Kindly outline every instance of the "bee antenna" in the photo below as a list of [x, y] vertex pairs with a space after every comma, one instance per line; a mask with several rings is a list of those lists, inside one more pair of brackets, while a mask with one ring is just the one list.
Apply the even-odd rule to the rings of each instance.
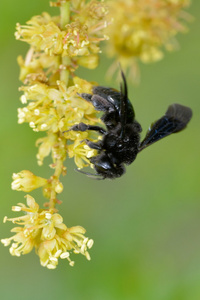
[[124, 128], [126, 124], [126, 120], [128, 100], [128, 92], [126, 80], [125, 75], [123, 71], [120, 63], [119, 62], [119, 67], [121, 72], [122, 82], [120, 84], [121, 102], [120, 100], [120, 111], [121, 127], [121, 132], [120, 136], [122, 137], [124, 132]]

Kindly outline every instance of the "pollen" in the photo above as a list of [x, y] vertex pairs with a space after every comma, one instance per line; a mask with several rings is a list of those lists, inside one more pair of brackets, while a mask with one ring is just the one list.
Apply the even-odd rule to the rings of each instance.
[[94, 243], [95, 242], [91, 239], [87, 242], [87, 246], [90, 250], [91, 249]]
[[22, 104], [26, 104], [27, 102], [26, 96], [24, 94], [23, 96], [22, 94], [21, 99]]
[[21, 211], [21, 207], [19, 206], [14, 206], [13, 205], [12, 210], [17, 212]]
[[48, 213], [46, 213], [45, 216], [45, 218], [50, 220], [52, 216], [52, 214]]
[[35, 128], [35, 124], [32, 120], [29, 124], [29, 125], [31, 128]]
[[38, 116], [40, 115], [40, 110], [39, 109], [35, 109], [34, 112], [35, 115]]
[[62, 259], [69, 258], [70, 255], [69, 252], [65, 252], [61, 254], [60, 257]]
[[45, 130], [47, 128], [47, 124], [43, 123], [42, 125], [41, 123], [41, 130]]

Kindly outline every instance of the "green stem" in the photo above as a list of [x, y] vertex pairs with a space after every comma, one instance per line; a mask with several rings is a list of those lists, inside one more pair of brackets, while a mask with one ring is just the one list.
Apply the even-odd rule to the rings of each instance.
[[61, 63], [63, 68], [61, 69], [60, 74], [60, 80], [64, 82], [66, 85], [66, 86], [68, 85], [69, 77], [69, 71], [67, 67], [70, 65], [70, 59], [67, 55], [66, 57], [62, 57], [62, 63]]
[[66, 158], [66, 151], [65, 146], [66, 142], [65, 138], [62, 137], [62, 134], [60, 134], [60, 136], [58, 138], [60, 141], [58, 146], [60, 150], [59, 152], [59, 156], [55, 161], [54, 163], [56, 164], [54, 175], [52, 176], [51, 191], [50, 199], [49, 208], [54, 208], [57, 202], [57, 199], [56, 186], [63, 171], [63, 164]]
[[61, 29], [64, 29], [66, 24], [68, 24], [70, 20], [70, 1], [68, 1], [66, 2], [61, 4], [60, 10], [61, 18], [61, 25], [60, 23]]
[[[65, 25], [69, 23], [70, 19], [70, 1], [66, 1], [66, 2], [61, 4], [60, 11], [61, 19], [60, 23], [61, 29], [65, 30]], [[70, 59], [67, 55], [66, 57], [62, 57], [62, 61], [61, 63], [63, 67], [61, 70], [60, 75], [60, 80], [65, 82], [66, 86], [68, 85], [69, 77], [69, 71], [67, 67], [70, 65]]]
[[[54, 174], [52, 177], [52, 182], [50, 199], [49, 208], [54, 208], [56, 204], [56, 198], [57, 194], [55, 190], [56, 186], [63, 169], [63, 162], [65, 159], [65, 150], [64, 153], [60, 158], [56, 160], [56, 166]], [[61, 18], [60, 22], [60, 26], [62, 30], [65, 30], [65, 25], [69, 23], [70, 21], [70, 1], [66, 0], [66, 2], [63, 1], [60, 8], [60, 14]], [[68, 87], [69, 76], [69, 72], [68, 67], [70, 64], [70, 58], [67, 56], [63, 57], [61, 57], [61, 63], [62, 67], [60, 73], [60, 80], [63, 81]], [[62, 147], [59, 149], [65, 149], [62, 143], [62, 139], [60, 136], [61, 141], [59, 146]], [[64, 143], [65, 145], [65, 141], [64, 139]]]

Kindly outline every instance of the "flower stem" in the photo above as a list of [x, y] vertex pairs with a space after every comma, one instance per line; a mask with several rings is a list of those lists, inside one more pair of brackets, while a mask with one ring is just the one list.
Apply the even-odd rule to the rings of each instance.
[[[52, 177], [52, 182], [50, 199], [49, 208], [54, 208], [56, 204], [57, 201], [56, 196], [57, 196], [56, 189], [56, 185], [63, 170], [63, 161], [65, 160], [66, 156], [65, 150], [63, 154], [57, 159], [56, 160], [56, 165], [54, 174]], [[65, 0], [67, 1], [65, 2], [61, 2], [60, 11], [60, 17], [61, 15], [60, 22], [60, 26], [63, 31], [65, 29], [65, 25], [69, 23], [70, 19], [70, 1]], [[61, 57], [61, 63], [60, 80], [63, 81], [68, 87], [69, 75], [69, 71], [68, 67], [70, 64], [70, 58], [67, 56], [63, 57]], [[63, 143], [63, 140], [61, 136], [60, 139], [60, 145], [61, 149], [64, 149], [65, 141], [65, 139]]]
[[[65, 29], [65, 25], [69, 23], [70, 19], [70, 1], [66, 1], [66, 2], [61, 4], [60, 11], [61, 19], [60, 23], [61, 29]], [[60, 74], [60, 80], [65, 82], [66, 85], [68, 85], [69, 77], [69, 72], [68, 67], [70, 64], [70, 58], [67, 56], [61, 58], [62, 64], [61, 62], [62, 66]]]
[[61, 18], [61, 25], [60, 23], [61, 29], [64, 29], [66, 24], [68, 24], [70, 20], [70, 1], [66, 1], [66, 2], [61, 4], [60, 10]]
[[59, 180], [60, 177], [63, 172], [63, 164], [66, 158], [66, 147], [65, 149], [66, 142], [65, 138], [60, 134], [59, 138], [58, 139], [59, 143], [58, 147], [59, 151], [56, 155], [55, 164], [55, 170], [54, 174], [51, 179], [52, 181], [51, 186], [51, 190], [50, 199], [49, 208], [54, 208], [57, 202], [57, 198], [56, 185], [58, 184]]

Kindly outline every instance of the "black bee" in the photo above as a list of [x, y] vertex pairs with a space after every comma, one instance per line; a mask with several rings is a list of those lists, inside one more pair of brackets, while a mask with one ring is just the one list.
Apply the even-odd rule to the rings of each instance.
[[125, 172], [125, 165], [131, 164], [135, 159], [138, 153], [150, 145], [163, 138], [171, 134], [183, 130], [192, 117], [192, 110], [188, 107], [178, 104], [173, 104], [169, 106], [164, 116], [162, 117], [151, 125], [143, 141], [140, 143], [140, 133], [142, 130], [141, 126], [135, 119], [135, 115], [133, 107], [128, 98], [127, 83], [123, 72], [121, 72], [122, 78], [122, 82], [120, 86], [120, 92], [114, 89], [100, 86], [95, 86], [93, 89], [93, 94], [85, 94], [87, 93], [78, 94], [85, 100], [92, 103], [96, 110], [104, 112], [101, 119], [105, 125], [106, 129], [100, 126], [88, 125], [84, 123], [80, 123], [73, 126], [70, 130], [79, 131], [84, 131], [91, 130], [96, 131], [103, 135], [102, 141], [94, 142], [88, 140], [84, 140], [90, 148], [98, 150], [98, 154], [90, 159], [91, 162], [94, 166], [96, 173], [92, 174], [80, 171], [83, 173], [91, 177], [95, 177], [97, 179], [102, 179], [109, 178], [113, 179], [122, 176]]

